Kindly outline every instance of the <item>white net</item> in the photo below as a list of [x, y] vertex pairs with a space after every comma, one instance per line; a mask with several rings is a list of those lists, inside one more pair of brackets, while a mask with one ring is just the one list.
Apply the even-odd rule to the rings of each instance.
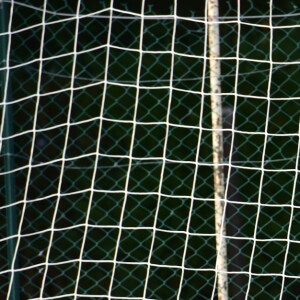
[[[24, 1], [1, 0], [0, 56], [1, 94], [0, 152], [0, 298], [13, 300], [36, 299], [214, 299], [221, 299], [297, 299], [300, 286], [300, 202], [299, 156], [300, 69], [298, 45], [300, 32], [299, 7], [296, 1], [229, 1], [220, 3], [219, 16], [211, 19], [207, 1], [155, 0], [134, 1], [116, 0], [91, 1], [81, 0], [66, 2], [54, 0]], [[220, 34], [215, 36], [220, 52], [211, 57], [209, 34], [212, 23], [217, 26]], [[212, 59], [221, 67], [221, 74], [211, 75]], [[217, 112], [211, 98], [220, 100], [222, 105]], [[214, 203], [220, 203], [219, 218]], [[219, 290], [223, 279], [224, 290]], [[219, 141], [219, 150], [213, 140]]]

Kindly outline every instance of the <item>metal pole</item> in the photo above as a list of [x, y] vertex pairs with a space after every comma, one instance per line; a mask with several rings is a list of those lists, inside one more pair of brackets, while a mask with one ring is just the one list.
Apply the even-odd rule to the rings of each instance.
[[219, 17], [218, 6], [218, 0], [208, 0], [208, 25], [209, 41], [210, 75], [211, 97], [212, 130], [213, 163], [214, 167], [214, 188], [215, 210], [216, 249], [217, 253], [216, 267], [218, 286], [218, 300], [228, 300], [228, 294], [227, 261], [227, 249], [225, 237], [226, 235], [225, 212], [224, 207], [225, 203], [224, 194], [224, 172], [222, 163], [223, 161], [223, 147], [222, 124], [222, 110], [221, 87], [220, 75], [221, 75], [220, 61], [219, 28], [218, 21]]
[[[14, 149], [13, 142], [10, 138], [3, 140], [3, 137], [8, 137], [12, 135], [13, 129], [13, 123], [12, 119], [13, 115], [11, 105], [8, 104], [11, 98], [11, 92], [9, 76], [9, 70], [7, 69], [1, 72], [1, 101], [3, 108], [1, 130], [1, 142], [2, 144], [0, 149], [1, 153], [4, 157], [5, 177], [4, 181], [5, 187], [5, 196], [7, 208], [6, 220], [7, 224], [7, 235], [9, 238], [7, 248], [8, 264], [11, 268], [16, 269], [18, 264], [16, 259], [14, 265], [12, 265], [16, 244], [16, 238], [12, 237], [17, 234], [17, 216], [15, 202], [15, 175], [13, 171], [14, 167]], [[1, 38], [0, 63], [1, 67], [7, 67], [7, 35], [3, 35]], [[12, 300], [20, 300], [20, 290], [18, 273], [16, 272], [13, 277], [13, 282], [11, 292], [9, 299]], [[0, 3], [1, 33], [7, 32], [7, 20], [5, 3], [1, 0]]]

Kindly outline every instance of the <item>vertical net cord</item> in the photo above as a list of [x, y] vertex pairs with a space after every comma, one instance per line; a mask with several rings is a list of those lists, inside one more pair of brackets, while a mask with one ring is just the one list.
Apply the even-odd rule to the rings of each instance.
[[[2, 84], [2, 88], [1, 97], [3, 94], [2, 102], [1, 104], [3, 107], [1, 118], [0, 129], [0, 153], [2, 153], [3, 142], [4, 128], [6, 112], [7, 107], [6, 109], [8, 95], [9, 75], [10, 71], [9, 64], [9, 55], [11, 47], [11, 37], [12, 19], [14, 8], [14, 1], [11, 2], [10, 13], [10, 18], [8, 22], [8, 38], [7, 47], [3, 42], [1, 45], [1, 52], [4, 58], [0, 58], [5, 60], [5, 65], [4, 69], [6, 69], [6, 74], [4, 75], [6, 76], [1, 76]], [[4, 2], [0, 3], [1, 7], [1, 13], [4, 14]], [[6, 21], [4, 19], [1, 14], [1, 26], [5, 26], [4, 22]], [[4, 81], [2, 78], [4, 77]]]
[[[205, 95], [205, 83], [207, 67], [207, 59], [208, 31], [208, 27], [207, 22], [204, 22], [205, 26], [204, 33], [203, 58], [203, 65], [200, 95], [201, 95], [200, 100], [201, 101], [199, 115], [199, 132], [198, 137], [196, 154], [195, 163], [195, 169], [194, 173], [192, 186], [189, 212], [187, 221], [186, 232], [185, 231], [186, 236], [183, 253], [181, 269], [181, 275], [177, 299], [178, 300], [180, 299], [182, 288], [184, 277], [185, 265], [185, 261], [187, 253], [188, 246], [190, 233], [190, 227], [194, 206], [195, 197], [196, 197], [195, 193], [196, 189], [197, 179], [199, 164], [199, 158], [202, 138], [203, 128], [203, 115]], [[205, 9], [205, 19], [207, 13], [207, 9]]]
[[280, 295], [280, 299], [283, 299], [284, 288], [285, 284], [285, 274], [286, 270], [289, 251], [291, 242], [290, 238], [292, 227], [294, 215], [294, 209], [296, 193], [298, 178], [299, 169], [300, 149], [300, 117], [299, 119], [298, 140], [297, 154], [296, 158], [295, 167], [295, 175], [293, 185], [290, 208], [291, 208], [287, 236], [286, 241], [287, 239], [287, 244], [284, 259], [282, 274], [282, 279]]
[[212, 294], [212, 300], [214, 297], [216, 281], [218, 281], [218, 300], [224, 300], [228, 299], [227, 257], [227, 247], [225, 238], [226, 234], [225, 213], [224, 182], [223, 157], [222, 109], [221, 86], [220, 77], [221, 73], [220, 64], [220, 44], [219, 33], [218, 0], [208, 0], [208, 17], [209, 43], [210, 75], [211, 97], [212, 132], [213, 163], [214, 167], [214, 188], [215, 210], [216, 252], [217, 250], [216, 265], [216, 275], [214, 287]]
[[[118, 256], [118, 252], [120, 245], [124, 215], [128, 196], [128, 192], [129, 182], [132, 164], [133, 149], [135, 137], [137, 112], [140, 91], [139, 88], [141, 71], [142, 67], [143, 45], [144, 20], [145, 0], [142, 0], [141, 9], [141, 24], [140, 31], [139, 52], [139, 56], [137, 72], [136, 88], [135, 103], [133, 117], [133, 127], [130, 144], [129, 155], [129, 159], [126, 179], [124, 191], [124, 197], [122, 205], [118, 228], [119, 230], [117, 238], [116, 244], [113, 261], [113, 268], [109, 286], [108, 295], [108, 300], [112, 299], [112, 292], [114, 279], [115, 277], [117, 261]], [[112, 9], [113, 7], [113, 0], [112, 1]]]
[[164, 139], [163, 151], [162, 158], [162, 166], [160, 176], [158, 191], [158, 195], [157, 204], [155, 210], [154, 220], [153, 225], [153, 230], [150, 248], [147, 263], [147, 270], [144, 289], [143, 295], [143, 299], [147, 298], [146, 297], [147, 289], [149, 281], [150, 274], [151, 260], [153, 253], [154, 246], [156, 235], [156, 229], [158, 217], [159, 209], [161, 201], [163, 181], [166, 163], [166, 157], [167, 147], [169, 132], [169, 126], [170, 122], [169, 122], [171, 106], [172, 99], [173, 93], [173, 85], [174, 63], [174, 58], [175, 54], [174, 47], [175, 47], [176, 25], [177, 0], [174, 0], [173, 17], [173, 26], [171, 50], [170, 80], [169, 87], [169, 93], [167, 110], [166, 117], [166, 133]]
[[[74, 87], [75, 74], [77, 54], [77, 43], [78, 35], [79, 19], [81, 0], [78, 0], [77, 4], [76, 13], [76, 22], [74, 36], [73, 54], [74, 54], [72, 66], [70, 93], [68, 113], [67, 117], [66, 132], [62, 154], [61, 170], [60, 172], [58, 186], [57, 197], [56, 201], [53, 215], [51, 223], [49, 242], [47, 251], [45, 259], [45, 267], [39, 296], [42, 300], [43, 296], [47, 275], [49, 264], [50, 253], [53, 240], [54, 236], [55, 226], [55, 222], [58, 210], [60, 200], [61, 196], [61, 191], [64, 172], [66, 151], [68, 143], [68, 139], [70, 130], [71, 111], [73, 99]], [[40, 89], [41, 82], [39, 81], [38, 89]], [[46, 11], [46, 4], [44, 8]], [[41, 73], [41, 67], [40, 70]]]
[[[32, 165], [36, 132], [37, 115], [38, 110], [40, 97], [39, 96], [40, 87], [41, 83], [42, 65], [43, 51], [43, 47], [45, 32], [45, 20], [46, 12], [47, 0], [44, 0], [44, 7], [42, 17], [41, 45], [40, 49], [39, 62], [40, 63], [39, 68], [38, 78], [37, 85], [37, 96], [34, 115], [32, 131], [32, 139], [29, 158], [28, 166], [28, 170], [26, 180], [24, 195], [24, 199], [22, 200], [23, 204], [18, 229], [18, 233], [15, 250], [13, 258], [12, 268], [14, 269], [17, 258], [18, 249], [20, 244], [22, 227], [24, 219], [26, 209], [30, 179], [32, 169]], [[9, 299], [11, 292], [12, 294], [13, 282], [13, 272], [9, 284], [9, 286], [7, 299]]]
[[103, 124], [103, 115], [107, 90], [108, 75], [108, 71], [110, 51], [110, 44], [112, 24], [113, 14], [113, 0], [111, 0], [110, 6], [109, 25], [107, 37], [107, 42], [106, 47], [107, 49], [105, 61], [105, 70], [103, 84], [103, 93], [101, 99], [101, 103], [99, 115], [99, 126], [98, 130], [96, 147], [95, 152], [95, 160], [92, 178], [90, 192], [89, 201], [86, 214], [84, 226], [84, 231], [82, 243], [80, 250], [78, 271], [75, 286], [74, 295], [74, 299], [77, 299], [80, 278], [82, 266], [83, 255], [89, 227], [89, 221], [91, 208], [95, 189], [94, 188], [96, 177], [99, 158], [100, 152], [99, 154], [101, 142], [101, 135]]
[[[11, 37], [12, 22], [14, 9], [14, 2], [12, 1], [9, 12], [9, 19], [7, 22], [6, 13], [6, 9], [3, 1], [0, 4], [1, 31], [6, 32], [6, 24], [8, 25], [7, 32], [8, 38], [3, 37], [4, 42], [1, 43], [1, 70], [3, 65], [7, 72], [1, 71], [1, 87], [2, 85], [1, 98], [3, 107], [2, 111], [0, 129], [0, 153], [5, 150], [4, 157], [4, 169], [6, 174], [4, 176], [5, 201], [7, 214], [6, 213], [7, 227], [7, 234], [10, 238], [7, 243], [7, 256], [10, 267], [11, 265], [10, 278], [10, 283], [7, 297], [13, 300], [18, 300], [20, 296], [19, 276], [14, 271], [18, 266], [18, 262], [17, 257], [15, 257], [16, 244], [14, 238], [17, 231], [17, 219], [15, 203], [15, 175], [13, 171], [14, 165], [14, 148], [11, 136], [13, 132], [13, 123], [12, 116], [13, 118], [11, 107], [7, 107], [9, 101], [11, 101], [10, 70]], [[4, 136], [7, 140], [6, 143], [6, 147], [3, 146]]]
[[270, 32], [269, 51], [269, 63], [270, 65], [269, 70], [269, 74], [267, 90], [267, 98], [266, 96], [267, 103], [267, 107], [265, 127], [264, 134], [264, 142], [262, 156], [261, 164], [260, 171], [261, 169], [261, 174], [259, 186], [259, 193], [257, 203], [257, 211], [254, 230], [253, 237], [253, 244], [249, 264], [249, 269], [248, 274], [249, 276], [247, 289], [245, 299], [248, 299], [250, 291], [251, 286], [252, 274], [252, 269], [257, 239], [258, 225], [261, 209], [262, 191], [265, 169], [264, 169], [266, 153], [266, 147], [268, 139], [268, 128], [270, 111], [271, 99], [271, 84], [273, 68], [273, 61], [272, 57], [273, 45], [272, 47], [273, 39], [272, 14], [273, 0], [270, 0], [269, 5], [269, 28]]

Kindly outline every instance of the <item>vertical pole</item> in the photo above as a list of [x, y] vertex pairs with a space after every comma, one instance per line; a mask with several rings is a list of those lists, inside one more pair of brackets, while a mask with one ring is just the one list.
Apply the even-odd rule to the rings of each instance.
[[226, 233], [225, 214], [224, 205], [225, 201], [224, 196], [224, 172], [222, 163], [223, 161], [223, 147], [222, 124], [222, 110], [221, 87], [220, 76], [221, 72], [220, 63], [219, 26], [218, 22], [219, 16], [218, 0], [208, 0], [208, 21], [209, 47], [210, 69], [211, 104], [212, 124], [212, 140], [213, 154], [214, 176], [214, 188], [215, 210], [216, 249], [217, 253], [216, 267], [218, 286], [218, 300], [228, 300], [228, 294], [227, 261], [227, 249], [225, 237]]
[[[14, 204], [15, 200], [15, 176], [12, 171], [14, 168], [14, 148], [12, 139], [7, 139], [3, 140], [3, 137], [8, 137], [12, 135], [12, 118], [13, 114], [11, 105], [7, 105], [11, 98], [11, 92], [8, 68], [5, 70], [1, 71], [1, 101], [3, 109], [0, 127], [1, 127], [1, 143], [0, 150], [1, 154], [4, 153], [4, 159], [5, 177], [4, 181], [5, 189], [5, 196], [7, 207], [7, 212], [6, 217], [8, 242], [7, 249], [8, 265], [13, 269], [17, 268], [17, 259], [13, 265], [12, 265], [16, 245], [15, 238], [12, 237], [17, 234], [17, 217], [16, 208]], [[7, 35], [3, 35], [1, 38], [0, 59], [0, 67], [8, 67], [7, 59], [7, 51], [8, 47], [7, 39]], [[13, 277], [12, 273], [11, 276], [13, 283], [11, 293], [9, 299], [12, 300], [19, 300], [20, 298], [19, 276], [16, 272]], [[1, 33], [8, 32], [7, 25], [6, 8], [4, 2], [0, 0], [0, 5]]]

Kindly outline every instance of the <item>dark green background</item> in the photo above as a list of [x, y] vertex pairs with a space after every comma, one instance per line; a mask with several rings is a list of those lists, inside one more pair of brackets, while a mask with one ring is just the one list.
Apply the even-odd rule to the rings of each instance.
[[[120, 225], [122, 229], [116, 256], [117, 260], [111, 296], [139, 298], [143, 293], [152, 238], [155, 232], [146, 296], [150, 299], [176, 299], [182, 274], [181, 265], [185, 266], [180, 299], [210, 299], [213, 292], [215, 276], [215, 254], [211, 117], [208, 60], [204, 80], [203, 75], [205, 48], [204, 1], [177, 1], [177, 15], [176, 26], [172, 57], [173, 17], [174, 8], [173, 1], [145, 1], [144, 20], [140, 17], [142, 1], [115, 1], [111, 29], [108, 67], [106, 63], [109, 20], [110, 1], [81, 1], [80, 15], [95, 14], [80, 18], [76, 37], [76, 19], [70, 17], [76, 13], [77, 1], [48, 1], [43, 39], [42, 15], [43, 1], [26, 1], [14, 4], [9, 62], [9, 84], [0, 175], [0, 298], [6, 298], [10, 278], [11, 250], [18, 238], [7, 237], [18, 232], [22, 235], [18, 247], [14, 287], [22, 300], [39, 297], [52, 225], [54, 230], [43, 297], [55, 297], [74, 293], [78, 270], [81, 247], [84, 242], [78, 293], [80, 299], [87, 295], [100, 295], [94, 299], [107, 299]], [[299, 138], [299, 51], [300, 28], [292, 25], [299, 25], [300, 6], [294, 1], [273, 1], [271, 31], [269, 3], [258, 1], [241, 1], [239, 14], [236, 1], [220, 1], [220, 38], [224, 121], [225, 177], [228, 184], [226, 213], [230, 299], [244, 299], [250, 281], [249, 299], [278, 299], [283, 285], [283, 299], [295, 299], [299, 292], [299, 247], [300, 212], [299, 208], [300, 186], [296, 169]], [[142, 61], [139, 71], [140, 27], [143, 20]], [[75, 71], [72, 78], [74, 40], [78, 40]], [[4, 5], [8, 22], [11, 4], [8, 0]], [[1, 67], [5, 66], [6, 48], [2, 47]], [[1, 34], [0, 43], [6, 46], [9, 36]], [[2, 95], [7, 71], [2, 69]], [[184, 264], [182, 260], [186, 238], [188, 242]], [[43, 64], [39, 60], [43, 40]], [[232, 150], [230, 170], [228, 166], [231, 144]], [[193, 179], [196, 171], [196, 185], [193, 193]], [[7, 31], [7, 23], [2, 25], [2, 33]], [[197, 148], [199, 134], [201, 138], [199, 154]], [[172, 58], [173, 63], [172, 83], [170, 79]], [[94, 186], [92, 179], [96, 163]], [[188, 221], [190, 236], [186, 235]], [[282, 280], [283, 265], [286, 278]], [[71, 295], [60, 299], [74, 299]], [[85, 221], [90, 225], [85, 232]], [[163, 19], [156, 15], [169, 15]], [[287, 246], [289, 251], [284, 264]], [[198, 168], [194, 163], [198, 156]]]

